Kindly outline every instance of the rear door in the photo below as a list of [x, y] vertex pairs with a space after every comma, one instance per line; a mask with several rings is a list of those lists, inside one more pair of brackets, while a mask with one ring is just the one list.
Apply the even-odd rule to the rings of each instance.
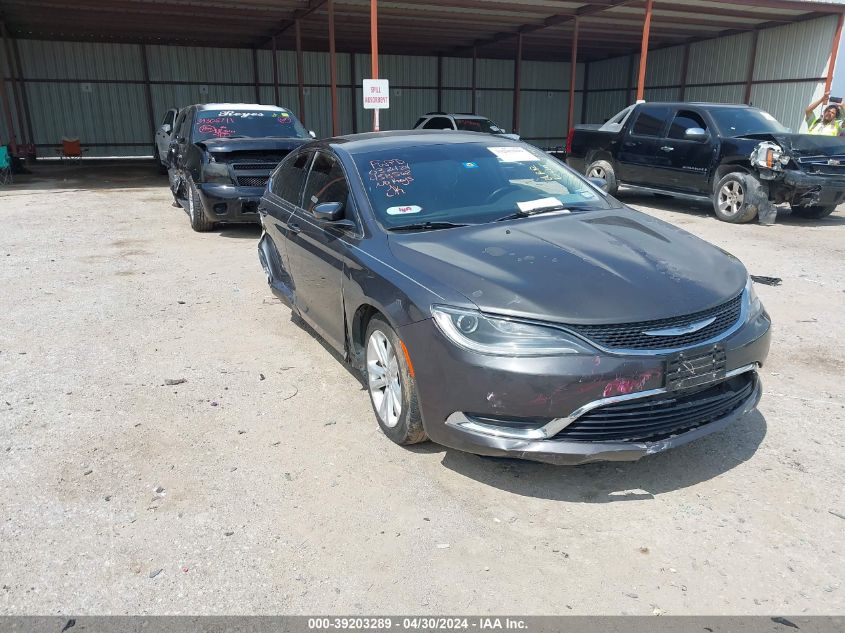
[[667, 157], [658, 155], [659, 143], [664, 136], [674, 110], [669, 105], [641, 105], [629, 119], [617, 155], [617, 178], [623, 182], [648, 186], [655, 186], [654, 166]]
[[315, 155], [308, 174], [302, 198], [302, 204], [296, 207], [289, 220], [291, 238], [288, 242], [288, 253], [295, 286], [295, 303], [303, 319], [339, 352], [344, 349], [345, 337], [341, 281], [348, 248], [346, 232], [314, 217], [313, 210], [319, 204], [327, 202], [339, 202], [344, 203], [346, 218], [357, 222], [349, 193], [348, 182], [340, 161], [331, 153], [321, 149]]
[[[708, 175], [718, 147], [718, 143], [715, 136], [711, 131], [704, 114], [696, 109], [688, 108], [678, 108], [674, 114], [665, 138], [661, 139], [658, 149], [659, 160], [655, 161], [654, 174], [656, 184], [661, 187], [687, 193], [708, 193]], [[685, 138], [686, 131], [693, 128], [705, 129], [709, 136], [703, 140], [689, 140]]]
[[276, 280], [287, 286], [280, 289], [292, 299], [295, 288], [294, 281], [290, 273], [290, 262], [288, 254], [290, 241], [295, 237], [289, 226], [291, 216], [301, 203], [302, 192], [310, 163], [314, 151], [304, 150], [285, 160], [272, 176], [259, 207], [263, 229], [275, 250], [275, 256], [278, 269], [273, 270]]

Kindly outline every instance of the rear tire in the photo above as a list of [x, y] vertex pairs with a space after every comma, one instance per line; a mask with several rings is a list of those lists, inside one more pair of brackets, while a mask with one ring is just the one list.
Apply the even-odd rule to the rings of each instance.
[[187, 183], [188, 213], [192, 229], [197, 232], [208, 232], [214, 228], [214, 222], [209, 221], [206, 217], [203, 207], [201, 198], [191, 178]]
[[365, 337], [365, 378], [372, 405], [379, 425], [386, 436], [398, 445], [408, 445], [422, 442], [428, 439], [424, 430], [418, 403], [415, 381], [405, 357], [400, 340], [391, 326], [380, 316], [374, 316], [368, 324]]
[[836, 210], [836, 205], [827, 206], [819, 205], [814, 205], [812, 206], [792, 206], [792, 213], [803, 218], [812, 219], [821, 219], [830, 215]]
[[613, 166], [608, 161], [602, 160], [597, 160], [589, 164], [584, 174], [589, 178], [593, 177], [604, 179], [607, 183], [607, 192], [611, 195], [615, 195], [618, 189], [618, 183]]
[[747, 223], [753, 221], [764, 205], [770, 205], [767, 189], [758, 179], [751, 175], [743, 172], [731, 172], [722, 177], [716, 185], [713, 198], [713, 206], [717, 218], [728, 223]]

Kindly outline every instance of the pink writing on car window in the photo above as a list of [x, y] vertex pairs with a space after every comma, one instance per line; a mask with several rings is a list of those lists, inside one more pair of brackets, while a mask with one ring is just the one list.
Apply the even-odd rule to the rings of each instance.
[[402, 187], [411, 184], [414, 179], [409, 165], [405, 161], [398, 159], [390, 159], [386, 160], [374, 160], [370, 161], [371, 170], [367, 173], [370, 180], [376, 183], [376, 187], [381, 187], [385, 188], [385, 195], [390, 198], [400, 195], [404, 195], [405, 191]]
[[216, 137], [228, 137], [236, 134], [235, 131], [228, 128], [224, 125], [217, 126], [205, 123], [204, 123], [199, 126], [198, 131], [203, 134], [210, 134]]

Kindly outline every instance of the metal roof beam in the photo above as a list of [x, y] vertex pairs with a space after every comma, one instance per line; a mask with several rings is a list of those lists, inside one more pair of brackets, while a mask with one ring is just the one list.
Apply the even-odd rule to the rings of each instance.
[[268, 44], [273, 38], [281, 35], [289, 28], [295, 25], [296, 21], [306, 17], [324, 5], [329, 0], [308, 0], [307, 6], [302, 9], [298, 9], [293, 12], [288, 19], [284, 20], [278, 24], [277, 28], [268, 35], [263, 37], [255, 43], [255, 47], [262, 47]]

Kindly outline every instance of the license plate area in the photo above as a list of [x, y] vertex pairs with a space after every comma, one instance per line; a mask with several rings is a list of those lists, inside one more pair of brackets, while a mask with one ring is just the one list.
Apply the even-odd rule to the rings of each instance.
[[700, 349], [678, 353], [668, 361], [666, 373], [666, 389], [670, 391], [676, 391], [713, 383], [725, 379], [726, 373], [726, 353], [723, 345], [715, 345], [704, 350]]

